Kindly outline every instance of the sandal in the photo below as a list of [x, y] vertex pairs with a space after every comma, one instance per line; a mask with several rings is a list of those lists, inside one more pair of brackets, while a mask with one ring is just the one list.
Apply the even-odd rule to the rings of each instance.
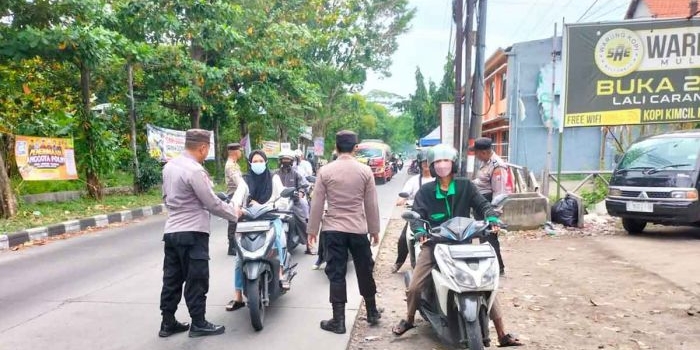
[[523, 345], [519, 340], [519, 339], [511, 334], [506, 334], [506, 335], [499, 339], [499, 347], [522, 346]]
[[290, 290], [291, 286], [291, 283], [288, 281], [282, 281], [280, 282], [281, 288], [282, 290], [286, 291]]
[[397, 326], [396, 326], [392, 328], [392, 333], [397, 336], [401, 336], [409, 330], [415, 328], [415, 325], [407, 321], [402, 319]]
[[226, 311], [233, 311], [237, 310], [246, 306], [245, 302], [232, 300], [226, 305]]

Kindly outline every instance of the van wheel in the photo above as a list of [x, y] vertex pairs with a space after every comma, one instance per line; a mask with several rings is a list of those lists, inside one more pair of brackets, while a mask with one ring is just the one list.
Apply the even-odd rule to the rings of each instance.
[[645, 228], [647, 224], [647, 222], [640, 220], [624, 218], [622, 220], [623, 228], [630, 234], [635, 234], [642, 233]]

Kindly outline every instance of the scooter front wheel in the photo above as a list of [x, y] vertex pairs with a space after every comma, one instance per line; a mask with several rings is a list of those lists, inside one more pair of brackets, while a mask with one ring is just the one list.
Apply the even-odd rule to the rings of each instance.
[[259, 280], [265, 276], [261, 274], [260, 278], [253, 280], [248, 280], [246, 286], [246, 295], [248, 299], [248, 306], [250, 313], [251, 323], [255, 331], [259, 331], [263, 329], [263, 324], [265, 313], [265, 306], [263, 302], [264, 296], [264, 289]]
[[468, 349], [473, 350], [483, 350], [484, 348], [482, 332], [479, 319], [472, 322], [465, 322], [465, 328], [467, 336], [467, 343]]

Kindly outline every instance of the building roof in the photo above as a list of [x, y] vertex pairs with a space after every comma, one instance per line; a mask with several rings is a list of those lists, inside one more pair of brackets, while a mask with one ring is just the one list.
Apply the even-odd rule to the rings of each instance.
[[689, 1], [681, 0], [632, 0], [625, 15], [625, 19], [630, 19], [634, 18], [634, 15], [638, 6], [643, 3], [648, 7], [651, 13], [653, 18], [668, 18], [687, 17], [689, 14]]

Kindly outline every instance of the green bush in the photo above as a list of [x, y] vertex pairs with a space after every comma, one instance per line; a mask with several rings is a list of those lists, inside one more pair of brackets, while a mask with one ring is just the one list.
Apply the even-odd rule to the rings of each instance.
[[162, 167], [161, 163], [157, 160], [145, 154], [139, 161], [140, 167], [140, 175], [137, 181], [137, 187], [139, 192], [142, 193], [146, 192], [150, 189], [162, 182]]
[[581, 190], [581, 196], [584, 201], [584, 206], [587, 207], [594, 205], [602, 201], [606, 198], [608, 191], [608, 187], [604, 181], [597, 177], [596, 177], [593, 190]]

